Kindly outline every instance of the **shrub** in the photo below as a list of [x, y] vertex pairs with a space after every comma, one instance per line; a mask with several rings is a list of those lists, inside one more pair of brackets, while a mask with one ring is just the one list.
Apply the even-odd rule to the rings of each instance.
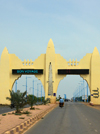
[[23, 115], [20, 113], [15, 113], [15, 115]]
[[33, 116], [28, 114], [27, 114], [27, 116]]
[[5, 116], [7, 114], [2, 114], [2, 116]]
[[8, 115], [11, 115], [13, 113], [8, 113]]
[[30, 112], [29, 111], [25, 111], [25, 112], [22, 113], [24, 114], [29, 114]]
[[41, 109], [37, 108], [35, 109], [39, 110]]
[[23, 109], [20, 109], [20, 111], [23, 111]]
[[25, 117], [19, 117], [19, 119], [25, 119]]
[[35, 108], [33, 107], [31, 108], [29, 109], [31, 110], [35, 110]]

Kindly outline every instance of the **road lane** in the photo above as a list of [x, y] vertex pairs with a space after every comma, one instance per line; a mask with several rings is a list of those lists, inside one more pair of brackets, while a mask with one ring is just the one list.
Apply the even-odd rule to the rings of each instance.
[[64, 107], [62, 108], [58, 107], [56, 108], [48, 114], [36, 124], [23, 134], [32, 134], [34, 133], [39, 134], [43, 133], [44, 134], [96, 134], [96, 133], [100, 134], [100, 111], [87, 106], [81, 103], [75, 102], [66, 102]]

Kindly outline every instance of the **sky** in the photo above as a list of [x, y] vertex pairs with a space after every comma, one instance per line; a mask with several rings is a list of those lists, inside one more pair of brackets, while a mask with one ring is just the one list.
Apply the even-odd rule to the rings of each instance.
[[[0, 57], [5, 46], [7, 48], [9, 53], [14, 54], [20, 58], [23, 62], [25, 58], [33, 61], [38, 58], [41, 54], [45, 54], [46, 52], [48, 41], [52, 38], [55, 48], [55, 53], [60, 54], [63, 58], [67, 60], [72, 59], [80, 61], [87, 53], [93, 53], [95, 45], [100, 53], [100, 0], [61, 0], [33, 0], [0, 0]], [[78, 75], [71, 75], [65, 77], [60, 83], [58, 87], [57, 94], [57, 98], [59, 94], [63, 98], [65, 93], [68, 99], [69, 98], [73, 97], [73, 93], [78, 89], [80, 81], [84, 80]], [[31, 75], [28, 79], [28, 92], [32, 94], [32, 82], [34, 78], [35, 84], [34, 86], [35, 90], [35, 94], [37, 94], [37, 83], [41, 83], [36, 77]], [[25, 80], [26, 76], [22, 76], [17, 82], [17, 88], [21, 91], [25, 91], [25, 84]], [[13, 90], [16, 88], [14, 84]], [[38, 89], [41, 90], [41, 85]]]

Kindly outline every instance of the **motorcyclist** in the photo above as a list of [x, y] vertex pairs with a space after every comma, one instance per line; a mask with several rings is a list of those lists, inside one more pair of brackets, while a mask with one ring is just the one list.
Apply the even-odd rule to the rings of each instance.
[[64, 100], [60, 97], [59, 103], [62, 108], [64, 104]]

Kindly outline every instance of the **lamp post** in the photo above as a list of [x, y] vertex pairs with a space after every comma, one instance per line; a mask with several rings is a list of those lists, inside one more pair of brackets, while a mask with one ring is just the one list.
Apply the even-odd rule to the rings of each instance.
[[44, 99], [45, 97], [45, 89], [44, 91]]
[[83, 93], [82, 93], [84, 89], [84, 87], [82, 87], [83, 83], [83, 81], [79, 81], [81, 82], [78, 84], [82, 84], [79, 86], [81, 87], [80, 90], [80, 94], [83, 95]]
[[75, 94], [76, 98], [75, 96], [75, 100], [77, 100], [77, 90], [76, 88]]
[[17, 92], [17, 79], [15, 82], [15, 92]]
[[75, 91], [73, 95], [74, 99], [74, 103], [75, 101]]
[[41, 103], [42, 101], [42, 84], [41, 86]]
[[87, 103], [88, 101], [88, 82], [87, 84]]
[[84, 83], [84, 79], [83, 81], [83, 89], [84, 99], [84, 103], [85, 101], [85, 90]]
[[33, 80], [33, 100], [34, 98], [34, 82], [38, 80]]
[[80, 84], [79, 86], [79, 102], [80, 100]]
[[38, 92], [39, 88], [38, 90], [38, 85], [42, 83], [37, 83], [37, 103], [38, 101]]
[[75, 90], [74, 92], [74, 103], [75, 101]]
[[74, 93], [75, 98], [74, 99], [75, 102], [76, 98], [76, 90]]
[[38, 93], [39, 89], [38, 88], [39, 88], [39, 84], [40, 84], [42, 83], [37, 83], [37, 101], [38, 103]]
[[79, 92], [77, 87], [77, 92], [78, 100], [79, 102]]
[[26, 86], [26, 98], [27, 96], [27, 78], [31, 78], [32, 77], [27, 77], [26, 75], [26, 85], [22, 85], [25, 86]]
[[73, 100], [76, 100], [76, 90], [74, 93], [75, 99]]
[[[83, 82], [82, 84], [83, 81], [79, 81], [81, 82], [77, 84], [79, 84], [80, 95], [82, 96], [82, 90], [83, 90], [82, 86]], [[80, 84], [81, 84], [81, 85], [80, 86]], [[80, 87], [81, 87], [81, 88], [80, 89]]]

